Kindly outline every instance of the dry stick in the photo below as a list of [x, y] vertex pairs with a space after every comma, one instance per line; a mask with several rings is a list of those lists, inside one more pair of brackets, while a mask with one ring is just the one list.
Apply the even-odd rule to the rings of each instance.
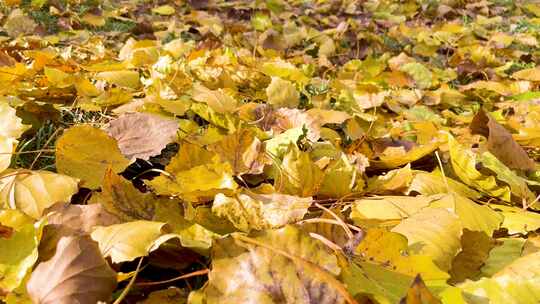
[[447, 192], [450, 193], [450, 187], [449, 187], [442, 163], [442, 162], [438, 153], [438, 151], [435, 151], [435, 153], [438, 163], [439, 166], [442, 174], [443, 180], [447, 189]]
[[36, 153], [52, 153], [56, 151], [53, 149], [41, 149], [40, 150], [18, 151], [20, 152], [0, 152], [0, 155], [10, 154], [11, 155], [27, 154]]
[[320, 241], [330, 248], [335, 251], [341, 251], [343, 250], [340, 246], [321, 235], [316, 233], [310, 232], [309, 234], [311, 237]]
[[[341, 223], [336, 220], [329, 219], [323, 218], [313, 218], [304, 220], [298, 222], [298, 224], [309, 223], [315, 223], [319, 222], [322, 223], [326, 223], [335, 225], [342, 226], [342, 223]], [[349, 228], [354, 230], [358, 232], [363, 232], [363, 230], [362, 229], [350, 224], [346, 224]]]
[[28, 175], [32, 174], [32, 172], [28, 170], [23, 169], [23, 170], [18, 171], [11, 173], [0, 176], [0, 180], [8, 177], [20, 175]]
[[318, 203], [315, 203], [314, 205], [319, 208], [327, 212], [338, 221], [345, 231], [349, 239], [353, 237], [354, 235], [350, 229], [347, 225], [342, 219], [329, 209], [325, 207]]
[[135, 281], [141, 266], [142, 265], [143, 257], [140, 257], [139, 262], [135, 271], [135, 273], [124, 290], [122, 292], [119, 297], [115, 300], [113, 304], [120, 304], [125, 297], [126, 297], [129, 292]]
[[205, 275], [209, 273], [209, 269], [204, 269], [196, 271], [186, 274], [170, 279], [162, 281], [137, 283], [134, 285], [139, 286], [151, 286], [169, 283], [188, 278], [198, 276]]
[[258, 246], [262, 247], [271, 251], [278, 254], [282, 255], [296, 263], [297, 263], [319, 275], [322, 279], [331, 285], [348, 303], [353, 304], [359, 304], [349, 293], [343, 284], [339, 281], [332, 275], [317, 265], [300, 257], [291, 254], [287, 252], [280, 249], [275, 248], [263, 243], [240, 234], [236, 234], [232, 236], [238, 240]]

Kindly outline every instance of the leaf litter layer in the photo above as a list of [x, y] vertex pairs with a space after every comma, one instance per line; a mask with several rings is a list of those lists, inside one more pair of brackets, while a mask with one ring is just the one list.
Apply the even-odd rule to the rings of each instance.
[[540, 165], [540, 57], [539, 53], [540, 5], [532, 1], [425, 1], [421, 0], [341, 1], [178, 1], [8, 0], [0, 2], [0, 259], [0, 302], [11, 303], [521, 303], [540, 303]]

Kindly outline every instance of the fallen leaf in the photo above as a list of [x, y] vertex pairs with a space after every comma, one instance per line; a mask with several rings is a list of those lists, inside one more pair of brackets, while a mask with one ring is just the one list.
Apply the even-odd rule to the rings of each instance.
[[38, 171], [21, 170], [6, 172], [6, 175], [1, 177], [0, 182], [0, 206], [6, 208], [17, 209], [38, 220], [43, 214], [44, 210], [56, 203], [61, 202], [69, 202], [72, 196], [78, 192], [78, 179], [47, 171]]
[[488, 139], [487, 146], [488, 150], [507, 166], [512, 169], [527, 170], [533, 170], [535, 166], [534, 162], [529, 157], [525, 151], [514, 139], [511, 133], [507, 130], [489, 115], [482, 110], [480, 110], [474, 117], [470, 127], [473, 134], [480, 134], [484, 136]]
[[118, 147], [116, 140], [106, 134], [106, 132], [88, 125], [79, 125], [71, 128], [64, 132], [57, 142], [56, 147], [56, 165], [59, 172], [66, 175], [78, 178], [82, 181], [84, 186], [94, 189], [100, 187], [107, 168], [112, 167], [113, 172], [117, 173], [123, 171], [129, 164], [129, 160], [124, 157]]
[[93, 304], [99, 301], [109, 301], [116, 286], [116, 274], [109, 266], [102, 256], [96, 243], [87, 237], [64, 237], [60, 239], [54, 256], [48, 261], [39, 264], [33, 272], [27, 284], [28, 293], [34, 303], [84, 303]]
[[126, 113], [111, 121], [106, 129], [108, 135], [115, 139], [122, 154], [132, 162], [137, 158], [147, 160], [152, 156], [159, 155], [166, 145], [174, 141], [176, 137], [179, 126], [176, 120], [163, 117], [156, 115], [144, 113]]

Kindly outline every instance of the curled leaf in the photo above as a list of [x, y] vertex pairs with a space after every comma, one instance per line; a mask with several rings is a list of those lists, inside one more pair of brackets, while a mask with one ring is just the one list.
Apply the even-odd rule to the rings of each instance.
[[87, 236], [83, 237], [65, 237], [60, 239], [54, 256], [48, 261], [39, 264], [32, 274], [27, 284], [28, 293], [33, 302], [41, 304], [66, 303], [94, 304], [100, 301], [108, 301], [116, 287], [116, 274], [109, 266], [102, 256], [96, 243]]

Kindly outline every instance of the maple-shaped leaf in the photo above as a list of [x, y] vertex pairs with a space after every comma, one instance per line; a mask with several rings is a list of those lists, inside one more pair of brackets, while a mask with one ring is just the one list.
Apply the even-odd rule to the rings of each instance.
[[81, 179], [85, 186], [93, 189], [98, 188], [101, 184], [106, 171], [110, 166], [115, 173], [123, 171], [129, 164], [129, 160], [124, 157], [118, 147], [117, 141], [111, 137], [104, 131], [88, 125], [77, 125], [67, 130], [58, 140], [56, 146], [56, 165], [58, 172]]
[[355, 302], [336, 277], [342, 271], [338, 265], [336, 256], [321, 242], [310, 237], [293, 226], [287, 226], [278, 230], [267, 230], [252, 237], [237, 235], [217, 241], [213, 249], [212, 259], [212, 270], [209, 275], [209, 282], [202, 290], [203, 296], [208, 303], [228, 302], [237, 303], [253, 301], [259, 303], [273, 303], [277, 302], [296, 303], [336, 303]]
[[147, 160], [152, 156], [159, 155], [166, 145], [174, 141], [176, 138], [177, 131], [179, 126], [176, 120], [152, 114], [144, 113], [126, 113], [115, 119], [110, 122], [106, 129], [107, 133], [116, 140], [123, 155], [131, 161], [133, 161], [137, 158]]
[[34, 218], [39, 219], [43, 215], [43, 211], [47, 208], [58, 202], [69, 202], [71, 198], [78, 190], [78, 179], [68, 176], [47, 171], [41, 171], [19, 170], [17, 171], [10, 171], [0, 178], [0, 206], [7, 208], [17, 209]]
[[110, 267], [102, 256], [96, 243], [87, 236], [62, 237], [58, 243], [55, 255], [48, 261], [39, 264], [33, 272], [27, 284], [28, 293], [33, 302], [42, 304], [63, 303], [82, 303], [92, 304], [102, 301], [108, 301], [117, 285], [116, 274]]

